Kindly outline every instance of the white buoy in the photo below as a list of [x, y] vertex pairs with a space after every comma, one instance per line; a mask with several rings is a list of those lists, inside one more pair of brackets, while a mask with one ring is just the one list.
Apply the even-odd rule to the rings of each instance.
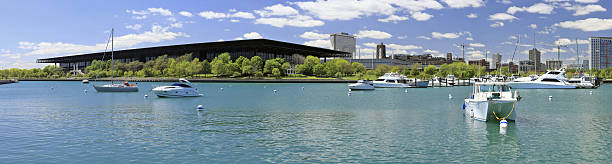
[[505, 120], [501, 120], [500, 123], [500, 128], [506, 128], [508, 126], [508, 122], [504, 119]]
[[272, 93], [277, 94], [278, 91], [276, 89], [272, 91], [274, 92]]
[[85, 93], [89, 92], [85, 89], [84, 92]]
[[451, 96], [453, 95], [449, 93], [448, 98], [450, 99], [454, 98]]
[[304, 87], [301, 87], [302, 92], [304, 89]]
[[589, 94], [592, 95], [593, 93], [593, 91], [590, 91]]
[[224, 89], [225, 88], [220, 88], [220, 91], [223, 91]]
[[406, 89], [405, 88], [404, 93], [408, 93], [408, 90]]
[[350, 90], [347, 94], [347, 96], [352, 96], [350, 95], [352, 94]]
[[145, 93], [144, 98], [148, 98], [148, 95], [146, 94]]
[[549, 101], [552, 101], [552, 98], [554, 97], [550, 96], [548, 97]]
[[203, 109], [203, 105], [198, 105], [197, 107], [197, 111], [202, 111]]

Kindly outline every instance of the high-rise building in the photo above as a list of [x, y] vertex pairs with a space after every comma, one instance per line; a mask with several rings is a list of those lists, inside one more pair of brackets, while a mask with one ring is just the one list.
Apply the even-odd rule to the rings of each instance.
[[453, 59], [452, 55], [453, 54], [449, 52], [449, 53], [446, 54], [446, 59], [447, 61], [451, 61], [451, 63]]
[[589, 67], [589, 60], [583, 60], [582, 67], [582, 69], [588, 69]]
[[376, 59], [386, 58], [386, 46], [381, 42], [380, 44], [376, 46]]
[[498, 53], [497, 53], [493, 55], [492, 58], [491, 64], [489, 68], [490, 69], [497, 69], [500, 65], [501, 67], [501, 62], [502, 56]]
[[536, 63], [541, 63], [541, 52], [539, 51], [535, 48], [534, 48], [530, 50], [529, 51], [529, 61]]
[[560, 69], [562, 66], [562, 61], [553, 59], [548, 60], [546, 61], [546, 65], [548, 69]]
[[341, 51], [351, 53], [354, 57], [354, 55], [356, 51], [356, 37], [347, 33], [338, 33], [334, 34], [330, 34], [330, 39], [333, 51], [334, 50]]
[[612, 37], [590, 37], [591, 43], [591, 52], [589, 68], [592, 69], [601, 69], [612, 68]]

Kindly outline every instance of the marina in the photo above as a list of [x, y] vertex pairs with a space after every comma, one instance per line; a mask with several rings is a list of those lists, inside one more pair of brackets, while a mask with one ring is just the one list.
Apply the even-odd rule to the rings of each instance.
[[[1, 85], [0, 106], [0, 131], [6, 132], [0, 138], [6, 151], [0, 160], [9, 163], [44, 159], [48, 162], [57, 163], [95, 161], [106, 163], [131, 161], [141, 163], [182, 161], [190, 163], [199, 161], [248, 163], [257, 162], [349, 162], [353, 161], [370, 162], [415, 162], [436, 163], [482, 161], [494, 163], [513, 161], [520, 163], [541, 162], [597, 163], [604, 162], [612, 155], [605, 145], [612, 143], [608, 137], [612, 123], [605, 120], [612, 115], [607, 98], [611, 96], [612, 87], [604, 85], [594, 90], [520, 90], [521, 100], [516, 121], [509, 122], [505, 134], [500, 134], [499, 122], [481, 122], [465, 116], [462, 107], [464, 100], [472, 91], [472, 87], [447, 87], [420, 89], [411, 89], [405, 94], [404, 89], [382, 88], [367, 92], [353, 92], [351, 96], [346, 96], [346, 84], [324, 83], [192, 83], [205, 96], [192, 98], [166, 99], [142, 95], [152, 95], [151, 89], [167, 83], [141, 82], [139, 92], [117, 93], [82, 92], [92, 86], [76, 81], [23, 81], [19, 83]], [[202, 104], [202, 110], [195, 109]], [[552, 101], [547, 100], [552, 95]]]

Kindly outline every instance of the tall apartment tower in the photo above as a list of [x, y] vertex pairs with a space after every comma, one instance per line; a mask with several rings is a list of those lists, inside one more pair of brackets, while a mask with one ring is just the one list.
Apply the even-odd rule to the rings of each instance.
[[534, 49], [529, 50], [529, 61], [535, 63], [539, 63], [537, 64], [541, 63], [541, 52], [536, 49], [537, 48], [532, 48]]
[[492, 62], [490, 66], [490, 69], [496, 69], [501, 66], [501, 63], [502, 55], [498, 53], [497, 53], [493, 55], [492, 58]]
[[380, 44], [376, 46], [376, 59], [386, 58], [386, 46], [381, 42]]
[[591, 69], [601, 69], [612, 68], [612, 37], [590, 37], [591, 45], [591, 51], [589, 67]]
[[449, 52], [449, 53], [446, 54], [446, 59], [447, 61], [451, 61], [451, 63], [453, 59], [452, 55], [453, 54]]
[[330, 34], [330, 39], [333, 51], [334, 50], [341, 51], [351, 53], [353, 57], [354, 56], [356, 52], [356, 37], [347, 33], [337, 33], [333, 34]]

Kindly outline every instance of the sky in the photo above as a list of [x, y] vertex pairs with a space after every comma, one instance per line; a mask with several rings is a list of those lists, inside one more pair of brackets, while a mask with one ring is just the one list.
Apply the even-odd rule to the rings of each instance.
[[612, 4], [610, 0], [398, 0], [316, 0], [294, 1], [264, 0], [216, 0], [170, 1], [166, 0], [96, 1], [57, 0], [53, 1], [27, 0], [9, 0], [0, 2], [0, 19], [4, 22], [0, 29], [0, 69], [15, 68], [41, 68], [47, 64], [35, 63], [37, 59], [104, 51], [110, 32], [114, 27], [115, 50], [192, 43], [264, 38], [326, 48], [330, 47], [329, 34], [343, 32], [357, 36], [357, 43], [361, 58], [371, 58], [376, 44], [383, 43], [387, 45], [387, 53], [419, 55], [429, 53], [435, 56], [444, 56], [448, 51], [461, 58], [461, 44], [465, 44], [465, 55], [467, 59], [481, 59], [494, 53], [501, 53], [503, 62], [527, 59], [527, 50], [533, 48], [535, 39], [536, 47], [543, 52], [542, 61], [557, 57], [557, 45], [568, 45], [560, 49], [563, 63], [575, 63], [578, 57], [575, 43], [577, 38], [581, 61], [589, 56], [589, 36], [612, 36]]

